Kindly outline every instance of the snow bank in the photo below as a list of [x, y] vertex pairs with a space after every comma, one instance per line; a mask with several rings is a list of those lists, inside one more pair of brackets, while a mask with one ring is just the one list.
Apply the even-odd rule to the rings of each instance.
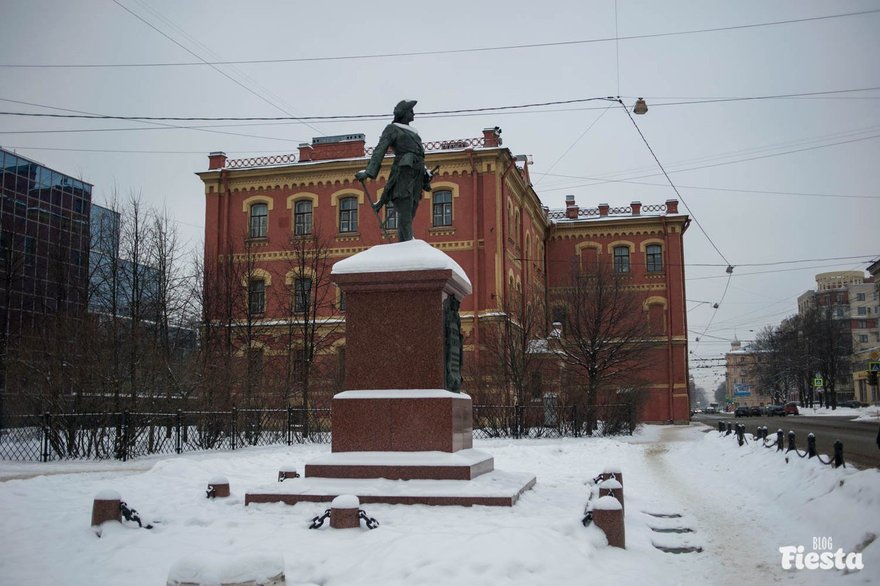
[[168, 573], [168, 583], [173, 584], [190, 584], [209, 585], [232, 584], [250, 581], [263, 583], [284, 573], [284, 560], [282, 555], [257, 553], [239, 555], [231, 552], [223, 555], [219, 554], [201, 552], [188, 555], [173, 563]]

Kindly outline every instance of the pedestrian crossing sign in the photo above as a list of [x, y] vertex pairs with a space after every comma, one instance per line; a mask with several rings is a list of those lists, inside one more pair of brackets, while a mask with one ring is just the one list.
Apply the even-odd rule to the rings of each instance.
[[880, 361], [876, 361], [878, 362], [869, 362], [868, 365], [868, 371], [871, 372], [880, 372]]

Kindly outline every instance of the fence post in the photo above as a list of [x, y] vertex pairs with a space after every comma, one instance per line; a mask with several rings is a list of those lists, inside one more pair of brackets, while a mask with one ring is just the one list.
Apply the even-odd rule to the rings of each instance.
[[794, 431], [790, 430], [788, 433], [788, 447], [786, 452], [792, 451], [796, 451], [796, 436]]
[[724, 433], [725, 429], [725, 424], [723, 421], [719, 421], [718, 424], [718, 430], [720, 433]]
[[287, 413], [287, 430], [286, 437], [288, 446], [292, 445], [292, 437], [293, 415], [293, 411], [292, 407], [288, 404]]
[[784, 438], [784, 433], [782, 429], [778, 429], [777, 432], [777, 451], [781, 451], [783, 450]]
[[129, 432], [130, 414], [128, 410], [123, 411], [123, 437], [122, 458], [123, 462], [127, 461], [129, 445]]
[[236, 449], [237, 417], [237, 408], [233, 405], [231, 413], [231, 448], [233, 451]]
[[44, 463], [48, 461], [49, 456], [50, 442], [49, 438], [51, 431], [51, 414], [47, 411], [44, 413], [42, 445], [42, 452], [41, 456]]
[[843, 455], [843, 444], [840, 440], [836, 440], [834, 444], [834, 467], [837, 468], [841, 466], [845, 466]]
[[573, 405], [573, 423], [572, 421], [573, 427], [573, 437], [580, 437], [580, 425], [579, 410], [578, 405]]
[[808, 434], [807, 442], [808, 446], [807, 447], [808, 457], [811, 458], [817, 455], [816, 448], [816, 439], [814, 433]]
[[178, 455], [182, 452], [181, 432], [182, 424], [182, 411], [178, 408], [176, 415], [176, 445], [175, 450]]

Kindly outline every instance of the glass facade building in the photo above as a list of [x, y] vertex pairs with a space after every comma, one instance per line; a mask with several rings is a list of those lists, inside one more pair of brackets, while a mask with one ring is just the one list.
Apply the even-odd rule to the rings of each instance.
[[0, 334], [5, 342], [7, 338], [34, 326], [38, 316], [62, 312], [75, 313], [85, 310], [88, 294], [88, 276], [92, 185], [48, 168], [36, 162], [0, 148], [0, 260]]

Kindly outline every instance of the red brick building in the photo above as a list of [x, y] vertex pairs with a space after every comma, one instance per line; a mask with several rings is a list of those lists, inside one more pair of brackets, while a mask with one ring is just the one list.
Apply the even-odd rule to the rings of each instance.
[[[425, 193], [414, 223], [414, 235], [450, 255], [465, 271], [473, 283], [473, 293], [462, 301], [461, 314], [467, 360], [479, 365], [482, 333], [509, 301], [528, 291], [550, 300], [555, 289], [564, 288], [571, 265], [609, 258], [630, 275], [632, 287], [644, 297], [643, 310], [657, 344], [641, 413], [643, 421], [688, 421], [687, 346], [682, 236], [690, 220], [678, 212], [676, 199], [661, 205], [642, 205], [636, 201], [624, 208], [579, 208], [570, 195], [565, 210], [551, 211], [543, 206], [530, 181], [527, 157], [517, 156], [501, 144], [499, 128], [489, 128], [479, 138], [425, 143], [428, 168], [440, 165], [431, 193]], [[321, 233], [329, 263], [384, 242], [365, 192], [353, 175], [366, 165], [365, 136], [357, 134], [314, 139], [312, 143], [300, 145], [298, 156], [229, 160], [222, 152], [209, 155], [209, 170], [198, 174], [206, 186], [205, 269], [225, 258], [249, 265], [246, 281], [239, 285], [249, 290], [249, 310], [259, 323], [283, 327], [289, 314], [284, 295], [270, 296], [268, 292], [288, 285], [296, 299], [328, 284], [329, 270], [314, 280], [291, 275], [289, 243], [292, 235]], [[334, 355], [338, 364], [344, 362], [344, 333], [341, 328], [319, 353], [329, 362]], [[327, 323], [338, 324], [344, 320], [344, 301], [337, 294], [325, 314]], [[285, 356], [276, 336], [267, 335], [258, 344], [267, 356]], [[368, 185], [374, 200], [381, 194], [390, 164]], [[543, 387], [562, 386], [563, 376]], [[337, 389], [328, 387], [323, 394], [328, 397]]]

